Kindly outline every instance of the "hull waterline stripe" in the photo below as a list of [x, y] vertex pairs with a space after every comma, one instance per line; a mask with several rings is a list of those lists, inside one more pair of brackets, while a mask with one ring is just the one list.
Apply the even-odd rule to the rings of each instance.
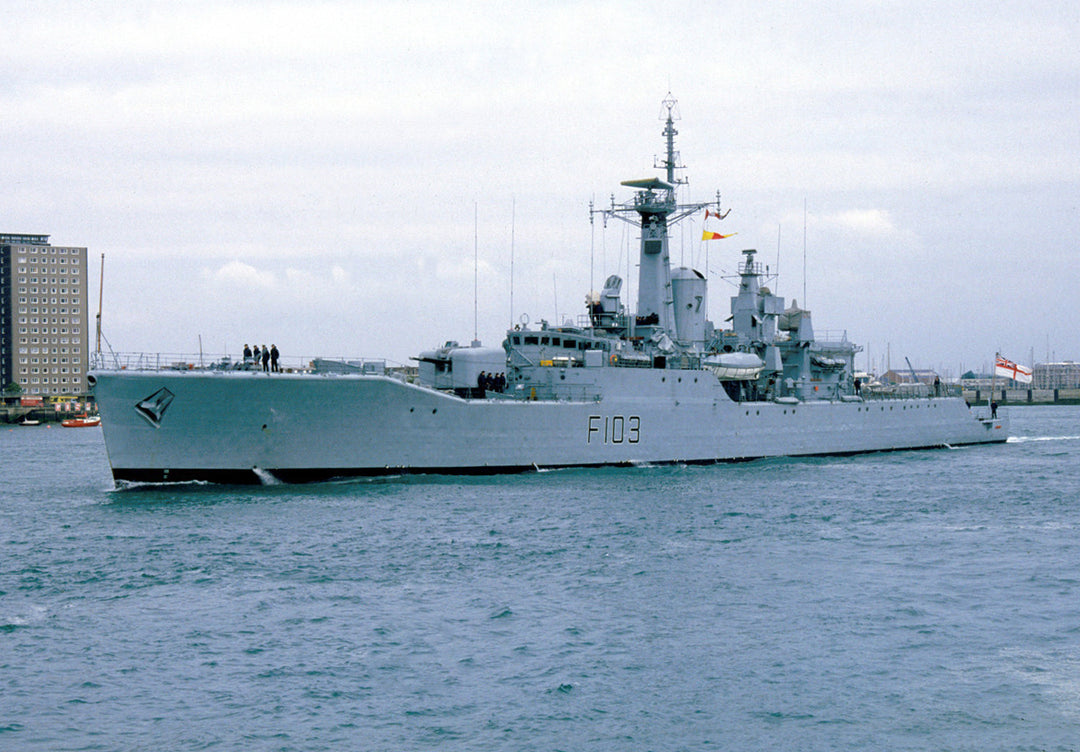
[[[229, 485], [263, 485], [266, 474], [282, 483], [299, 484], [354, 477], [378, 477], [406, 475], [493, 475], [516, 474], [545, 470], [585, 468], [689, 465], [698, 466], [750, 462], [767, 458], [760, 456], [717, 459], [647, 461], [625, 461], [605, 463], [577, 463], [561, 465], [533, 465], [446, 467], [313, 468], [296, 468], [284, 469], [260, 468], [258, 472], [252, 469], [189, 469], [113, 468], [113, 476], [115, 481], [133, 483], [183, 483], [197, 481]], [[1005, 443], [1008, 438], [1004, 437], [999, 440], [880, 449], [770, 456], [768, 459], [852, 456], [897, 451], [916, 451], [1000, 443]]]

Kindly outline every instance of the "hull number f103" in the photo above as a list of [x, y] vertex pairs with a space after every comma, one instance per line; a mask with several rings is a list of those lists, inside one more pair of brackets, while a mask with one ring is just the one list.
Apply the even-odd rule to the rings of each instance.
[[626, 443], [635, 445], [640, 439], [640, 416], [608, 416], [590, 415], [588, 419], [587, 434], [587, 443], [618, 444]]

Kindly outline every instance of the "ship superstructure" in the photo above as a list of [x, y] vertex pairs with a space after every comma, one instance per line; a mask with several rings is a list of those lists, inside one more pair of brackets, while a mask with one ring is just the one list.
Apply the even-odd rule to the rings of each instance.
[[[688, 267], [671, 268], [669, 242], [671, 228], [682, 219], [706, 211], [722, 221], [729, 213], [721, 208], [719, 193], [713, 202], [682, 204], [677, 202], [679, 155], [675, 148], [675, 101], [669, 96], [664, 102], [666, 155], [659, 163], [666, 177], [626, 180], [620, 184], [635, 190], [629, 201], [590, 211], [596, 216], [633, 223], [640, 231], [637, 309], [631, 316], [621, 301], [622, 277], [609, 276], [601, 293], [590, 293], [579, 326], [553, 326], [541, 321], [539, 331], [514, 327], [504, 341], [508, 388], [498, 392], [510, 398], [565, 399], [574, 394], [602, 394], [600, 374], [572, 371], [577, 367], [604, 361], [610, 367], [679, 371], [706, 371], [713, 374], [733, 401], [830, 400], [856, 397], [854, 357], [860, 348], [847, 340], [846, 333], [834, 341], [816, 341], [810, 312], [773, 294], [765, 284], [767, 271], [756, 259], [756, 250], [743, 250], [737, 278], [738, 292], [731, 300], [729, 329], [718, 330], [708, 318], [708, 283], [704, 273]], [[463, 396], [474, 393], [480, 371], [498, 368], [503, 352], [450, 346], [421, 355], [421, 384], [452, 389]], [[547, 369], [557, 365], [565, 370], [556, 381]]]
[[727, 328], [717, 328], [708, 318], [707, 277], [693, 268], [670, 268], [670, 228], [682, 219], [704, 211], [720, 220], [727, 216], [719, 202], [678, 204], [675, 100], [666, 98], [664, 177], [623, 181], [634, 192], [628, 201], [592, 211], [594, 217], [631, 222], [641, 230], [636, 310], [623, 303], [621, 277], [609, 275], [601, 292], [590, 292], [578, 321], [562, 325], [518, 325], [508, 330], [501, 348], [463, 347], [452, 341], [419, 355], [415, 382], [383, 371], [321, 361], [299, 373], [269, 374], [230, 368], [171, 370], [98, 367], [92, 375], [114, 477], [123, 481], [308, 481], [342, 476], [420, 472], [499, 472], [554, 467], [741, 460], [772, 456], [850, 453], [1005, 441], [1008, 422], [931, 386], [893, 395], [868, 389], [855, 375], [856, 346], [844, 335], [816, 340], [810, 313], [774, 294], [755, 250], [743, 250]]

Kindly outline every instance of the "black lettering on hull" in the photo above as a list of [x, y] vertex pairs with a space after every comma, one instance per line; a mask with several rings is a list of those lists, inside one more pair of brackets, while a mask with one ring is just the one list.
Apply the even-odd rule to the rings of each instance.
[[636, 444], [640, 442], [641, 434], [641, 421], [640, 416], [633, 415], [629, 416], [618, 415], [610, 416], [590, 415], [587, 420], [586, 443], [607, 445]]

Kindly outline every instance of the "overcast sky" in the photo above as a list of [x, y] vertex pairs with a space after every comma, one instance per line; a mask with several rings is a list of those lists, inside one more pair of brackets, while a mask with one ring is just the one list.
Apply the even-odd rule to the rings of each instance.
[[118, 351], [197, 352], [238, 352], [244, 343], [276, 343], [284, 355], [384, 357], [399, 363], [446, 340], [471, 341], [474, 331], [474, 248], [478, 256], [477, 332], [485, 345], [498, 345], [507, 326], [522, 315], [554, 322], [582, 314], [585, 293], [636, 262], [636, 237], [622, 223], [589, 226], [588, 204], [630, 197], [618, 181], [655, 175], [652, 159], [663, 151], [661, 103], [669, 90], [679, 102], [678, 145], [689, 181], [680, 201], [720, 200], [733, 211], [717, 229], [739, 235], [703, 245], [700, 216], [673, 229], [672, 262], [709, 270], [711, 318], [719, 325], [729, 315], [730, 281], [743, 248], [757, 248], [778, 277], [773, 291], [812, 309], [816, 330], [847, 331], [880, 369], [884, 357], [950, 372], [988, 366], [996, 349], [1020, 362], [1080, 358], [1080, 9], [1076, 2], [771, 2], [665, 3], [647, 2], [448, 3], [184, 2], [67, 3], [5, 2], [0, 62], [0, 232], [50, 234], [54, 244], [87, 246], [94, 270], [105, 253], [103, 331]]

